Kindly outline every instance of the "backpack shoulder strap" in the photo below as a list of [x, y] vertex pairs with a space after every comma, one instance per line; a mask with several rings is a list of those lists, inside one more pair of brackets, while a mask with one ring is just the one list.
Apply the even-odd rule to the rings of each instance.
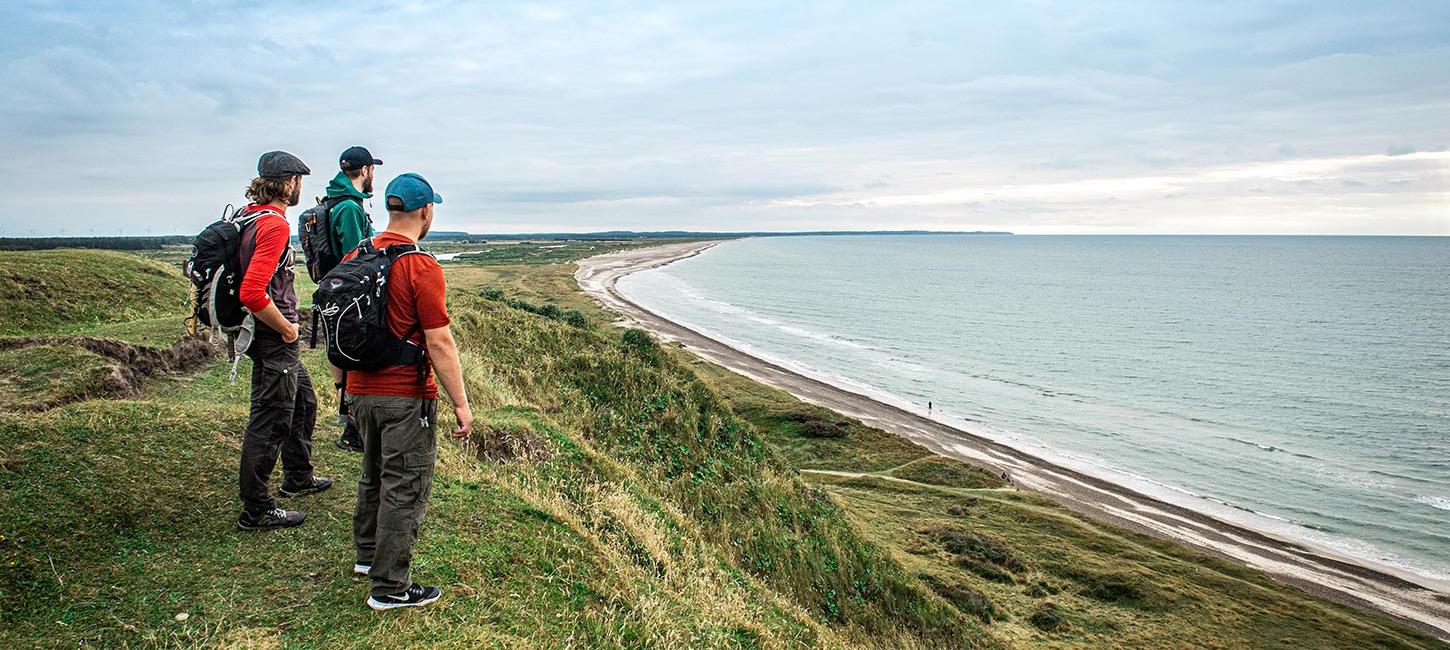
[[233, 214], [233, 220], [237, 223], [243, 226], [252, 222], [264, 215], [269, 214], [285, 219], [285, 214], [270, 206], [264, 206], [253, 211], [239, 210]]
[[353, 196], [342, 195], [344, 196], [328, 197], [324, 198], [320, 203], [325, 211], [329, 211], [336, 206], [346, 201], [351, 200], [355, 201], [361, 205], [361, 200]]
[[391, 260], [395, 260], [405, 255], [413, 253], [418, 253], [422, 252], [417, 244], [406, 244], [400, 243], [387, 246], [383, 249]]

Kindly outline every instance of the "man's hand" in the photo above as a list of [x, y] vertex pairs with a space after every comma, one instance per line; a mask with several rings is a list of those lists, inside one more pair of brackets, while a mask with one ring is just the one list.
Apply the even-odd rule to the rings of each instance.
[[467, 439], [470, 435], [472, 430], [473, 418], [470, 406], [466, 403], [459, 405], [455, 403], [454, 412], [457, 424], [451, 435], [456, 440], [460, 440]]
[[274, 303], [270, 303], [262, 310], [253, 314], [255, 319], [281, 336], [283, 342], [289, 344], [296, 342], [301, 335], [298, 326], [285, 318]]
[[289, 344], [293, 343], [299, 340], [300, 334], [300, 330], [298, 326], [289, 322], [287, 331], [281, 333], [283, 342]]

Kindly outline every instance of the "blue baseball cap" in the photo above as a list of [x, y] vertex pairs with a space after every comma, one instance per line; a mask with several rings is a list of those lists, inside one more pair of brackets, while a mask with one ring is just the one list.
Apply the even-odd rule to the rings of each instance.
[[416, 173], [409, 172], [402, 174], [390, 181], [385, 190], [385, 196], [388, 200], [388, 206], [391, 211], [394, 204], [391, 200], [394, 196], [402, 202], [402, 211], [410, 212], [431, 203], [442, 203], [442, 196], [436, 193], [426, 179]]

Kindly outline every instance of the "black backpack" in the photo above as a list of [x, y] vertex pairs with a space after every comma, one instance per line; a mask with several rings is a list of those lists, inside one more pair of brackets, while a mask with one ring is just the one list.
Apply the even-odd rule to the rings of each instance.
[[322, 278], [313, 296], [313, 313], [319, 317], [326, 334], [328, 358], [332, 365], [345, 370], [373, 370], [392, 365], [418, 365], [420, 383], [425, 379], [428, 366], [426, 349], [408, 340], [422, 327], [416, 326], [402, 338], [395, 336], [387, 324], [388, 278], [391, 269], [398, 259], [409, 254], [429, 255], [414, 244], [394, 244], [377, 250], [371, 239], [364, 239], [357, 247], [356, 256], [339, 264]]
[[298, 218], [298, 237], [305, 259], [308, 275], [316, 283], [339, 264], [342, 258], [348, 251], [339, 251], [332, 244], [332, 224], [330, 214], [333, 207], [346, 200], [358, 200], [354, 197], [341, 196], [317, 200], [317, 204], [301, 213]]
[[229, 204], [224, 208], [221, 219], [207, 226], [194, 238], [192, 251], [183, 268], [184, 273], [192, 283], [192, 315], [187, 325], [188, 330], [194, 333], [199, 327], [211, 328], [232, 335], [240, 328], [247, 314], [241, 302], [239, 291], [244, 272], [240, 255], [242, 232], [267, 210], [261, 210], [245, 213], [236, 210]]

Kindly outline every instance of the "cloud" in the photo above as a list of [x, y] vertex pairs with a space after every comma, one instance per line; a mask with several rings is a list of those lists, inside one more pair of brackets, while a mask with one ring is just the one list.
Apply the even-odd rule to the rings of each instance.
[[369, 5], [17, 2], [0, 8], [8, 29], [0, 45], [0, 190], [9, 198], [0, 233], [194, 232], [225, 203], [237, 201], [260, 152], [279, 147], [300, 154], [317, 171], [304, 190], [320, 195], [338, 150], [360, 142], [387, 160], [382, 176], [418, 169], [451, 197], [439, 217], [469, 230], [941, 228], [1024, 231], [1381, 232], [1448, 233], [1444, 160], [1433, 146], [1450, 141], [1450, 4], [1423, 1], [1375, 7], [1330, 3], [1170, 5], [1049, 1], [1016, 5], [945, 2], [886, 5], [795, 3], [700, 3], [643, 5], [460, 3], [422, 0]]

